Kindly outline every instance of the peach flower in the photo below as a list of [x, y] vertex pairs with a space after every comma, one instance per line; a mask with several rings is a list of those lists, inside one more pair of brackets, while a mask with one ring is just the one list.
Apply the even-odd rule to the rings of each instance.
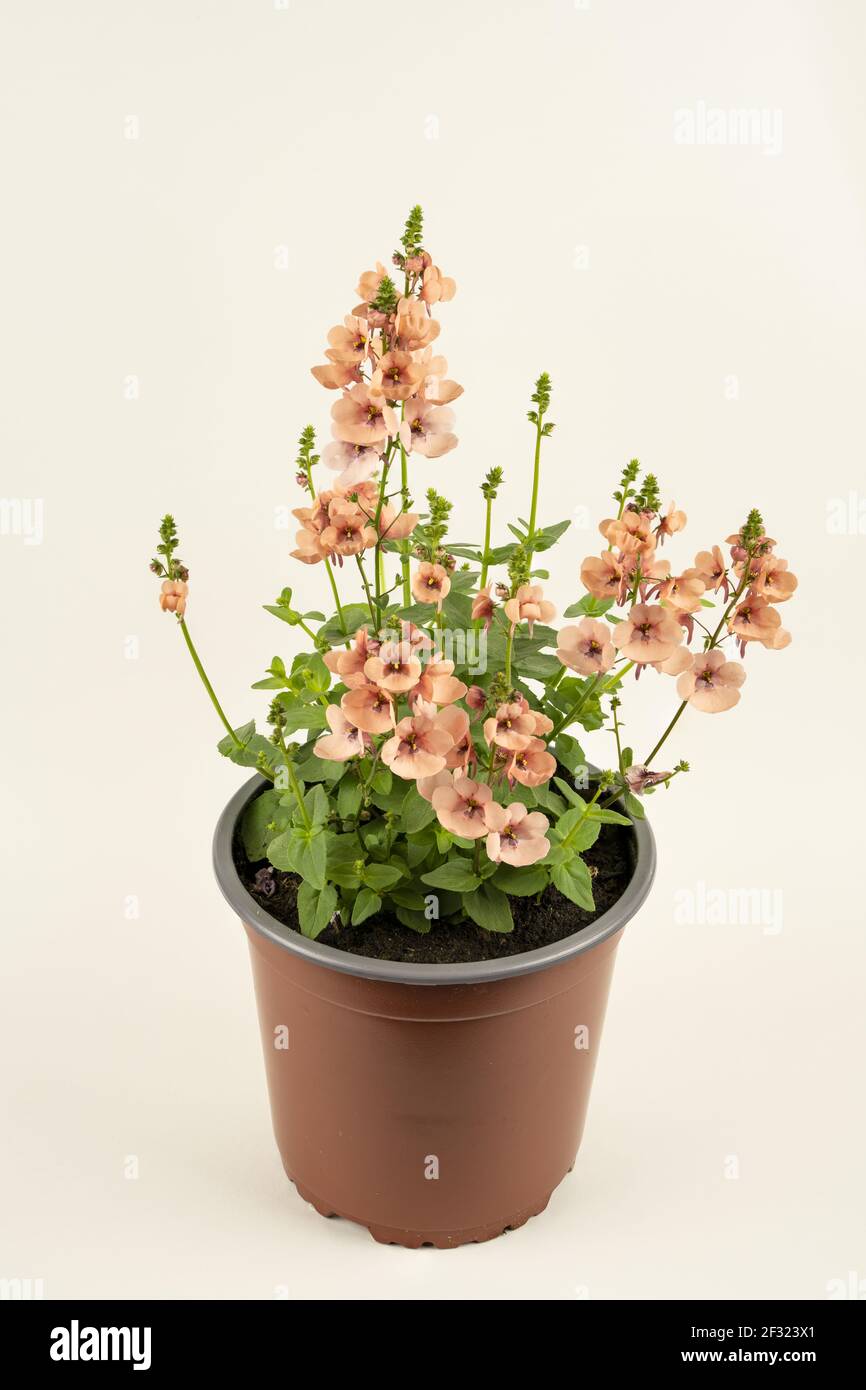
[[485, 819], [485, 809], [492, 801], [492, 791], [488, 785], [474, 781], [464, 776], [455, 776], [451, 786], [439, 786], [432, 793], [431, 801], [441, 825], [452, 834], [469, 839], [478, 839], [488, 834], [488, 826]]
[[727, 568], [720, 547], [715, 545], [711, 551], [700, 551], [695, 558], [695, 569], [699, 577], [703, 580], [706, 590], [717, 591], [721, 589], [726, 599], [728, 591]]
[[360, 375], [358, 367], [354, 365], [330, 362], [325, 364], [313, 366], [311, 372], [317, 381], [327, 389], [331, 390], [345, 388], [351, 383], [360, 381]]
[[638, 555], [649, 555], [655, 550], [656, 538], [652, 531], [652, 519], [649, 514], [633, 510], [626, 509], [621, 518], [608, 519], [601, 522], [598, 529], [606, 540], [625, 554]]
[[342, 697], [341, 706], [347, 717], [362, 730], [369, 733], [380, 734], [394, 727], [394, 714], [392, 701], [386, 692], [374, 685], [360, 685], [349, 690]]
[[705, 586], [704, 580], [696, 568], [684, 570], [683, 575], [667, 578], [660, 584], [658, 592], [659, 600], [676, 609], [686, 612], [694, 612], [700, 608]]
[[611, 629], [604, 623], [585, 617], [577, 626], [566, 626], [559, 632], [559, 644], [556, 654], [562, 665], [583, 675], [596, 675], [606, 673], [614, 663], [616, 653], [611, 637]]
[[365, 318], [350, 315], [345, 317], [344, 324], [332, 328], [328, 334], [329, 349], [325, 352], [330, 361], [343, 364], [359, 364], [364, 360], [367, 350], [369, 328]]
[[581, 582], [591, 595], [602, 600], [617, 598], [624, 578], [623, 564], [609, 550], [599, 557], [595, 556], [587, 557], [583, 562], [580, 572]]
[[364, 272], [361, 276], [355, 292], [359, 297], [366, 304], [375, 299], [382, 281], [388, 275], [385, 267], [377, 261], [375, 270]]
[[677, 683], [677, 690], [680, 697], [704, 712], [719, 712], [732, 708], [740, 699], [739, 689], [746, 677], [746, 672], [740, 663], [727, 661], [725, 653], [717, 648], [707, 652], [696, 654], [693, 659], [692, 668], [679, 676]]
[[768, 555], [754, 586], [756, 594], [770, 603], [777, 604], [788, 600], [799, 585], [796, 576], [788, 570], [788, 561]]
[[487, 703], [487, 695], [483, 688], [477, 685], [471, 685], [465, 698], [467, 706], [473, 710], [478, 712], [484, 709]]
[[533, 787], [549, 780], [555, 772], [557, 765], [555, 757], [548, 752], [542, 739], [533, 737], [526, 747], [515, 751], [505, 773], [510, 781], [515, 781], [527, 787]]
[[362, 753], [371, 742], [368, 734], [363, 732], [350, 721], [339, 707], [330, 703], [325, 710], [325, 716], [331, 729], [331, 733], [322, 735], [314, 746], [314, 751], [317, 756], [327, 760], [343, 761]]
[[386, 399], [404, 401], [418, 390], [424, 374], [424, 366], [416, 362], [408, 351], [391, 350], [382, 357], [372, 377], [371, 386], [374, 393], [383, 395]]
[[446, 756], [452, 745], [451, 735], [438, 722], [426, 715], [417, 715], [401, 719], [396, 726], [394, 736], [384, 743], [381, 749], [382, 760], [396, 775], [406, 780], [413, 780], [430, 777], [446, 768]]
[[612, 639], [614, 645], [627, 659], [640, 664], [666, 661], [683, 640], [683, 629], [670, 611], [656, 605], [637, 604], [623, 621], [615, 626]]
[[473, 599], [471, 614], [472, 621], [483, 619], [485, 631], [490, 627], [495, 609], [495, 605], [491, 596], [492, 585], [488, 584], [477, 593]]
[[[397, 512], [391, 504], [386, 502], [381, 508], [378, 526], [380, 537], [392, 540], [399, 540], [407, 538], [415, 528], [419, 519], [419, 515], [408, 511]], [[375, 524], [375, 506], [369, 514]]]
[[448, 573], [442, 565], [422, 561], [412, 578], [411, 585], [412, 593], [417, 602], [434, 603], [440, 610], [443, 601], [450, 591], [451, 583]]
[[467, 685], [453, 676], [454, 662], [444, 658], [440, 653], [436, 653], [430, 658], [412, 694], [438, 705], [449, 705], [462, 698], [467, 692]]
[[356, 384], [349, 388], [330, 410], [333, 422], [332, 432], [335, 439], [372, 448], [398, 432], [398, 422], [395, 413], [382, 396], [373, 394], [364, 384]]
[[353, 502], [336, 498], [329, 506], [329, 523], [321, 535], [321, 545], [330, 553], [334, 553], [340, 556], [353, 556], [376, 544], [376, 533], [368, 523], [365, 513]]
[[756, 596], [750, 590], [742, 602], [738, 605], [728, 623], [729, 629], [737, 638], [741, 644], [754, 640], [770, 647], [787, 645], [791, 637], [781, 629], [781, 619], [777, 609], [764, 599]]
[[439, 336], [440, 326], [438, 321], [428, 316], [424, 305], [414, 298], [403, 298], [398, 302], [395, 326], [395, 332], [402, 348], [410, 352], [425, 348]]
[[380, 465], [381, 459], [377, 449], [336, 439], [324, 447], [322, 454], [322, 461], [326, 467], [339, 473], [334, 487], [348, 490], [355, 485], [367, 481], [375, 472]]
[[432, 804], [432, 795], [437, 788], [443, 786], [451, 786], [453, 782], [453, 773], [446, 769], [442, 769], [436, 773], [430, 776], [418, 778], [416, 782], [416, 789], [423, 798]]
[[423, 279], [420, 294], [423, 301], [428, 304], [450, 301], [456, 293], [456, 281], [452, 278], [443, 276], [439, 268], [433, 265], [428, 265], [423, 272]]
[[500, 704], [495, 715], [484, 721], [483, 731], [486, 742], [511, 751], [516, 751], [527, 747], [535, 734], [535, 718], [528, 708], [525, 700]]
[[491, 801], [487, 806], [485, 814], [489, 832], [486, 844], [488, 857], [494, 862], [504, 862], [516, 867], [528, 866], [544, 858], [550, 850], [550, 844], [545, 835], [549, 825], [548, 817], [537, 811], [529, 812], [523, 803], [517, 802], [505, 807]]
[[181, 580], [172, 580], [166, 579], [162, 584], [159, 599], [159, 603], [162, 610], [174, 613], [181, 619], [185, 612], [188, 593], [188, 586], [186, 582]]
[[382, 689], [394, 694], [406, 692], [416, 685], [422, 673], [421, 661], [413, 654], [411, 646], [407, 643], [389, 641], [382, 644], [377, 655], [372, 656], [365, 662], [364, 673], [368, 680]]
[[440, 457], [457, 446], [458, 440], [452, 429], [454, 422], [454, 412], [448, 407], [416, 398], [406, 402], [403, 419], [399, 432], [404, 448], [430, 458]]
[[526, 584], [519, 587], [515, 596], [504, 603], [504, 612], [514, 626], [521, 621], [527, 621], [530, 637], [536, 621], [549, 622], [556, 614], [556, 607], [549, 601], [544, 599], [542, 586], [537, 584]]
[[666, 537], [683, 530], [687, 522], [686, 514], [682, 511], [675, 509], [675, 504], [671, 502], [665, 515], [660, 515], [658, 524], [656, 528], [656, 536], [661, 544]]
[[452, 737], [453, 745], [446, 756], [446, 767], [451, 768], [465, 768], [476, 759], [475, 751], [470, 732], [470, 721], [467, 711], [452, 703], [442, 709], [437, 716], [437, 721]]

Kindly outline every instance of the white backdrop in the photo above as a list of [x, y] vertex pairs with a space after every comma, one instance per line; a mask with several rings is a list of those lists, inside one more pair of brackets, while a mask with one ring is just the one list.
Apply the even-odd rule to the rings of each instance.
[[[307, 0], [8, 2], [3, 9], [0, 72], [4, 182], [2, 384], [3, 800], [2, 1155], [0, 1277], [40, 1279], [46, 1296], [467, 1298], [826, 1297], [866, 1290], [864, 1234], [862, 776], [863, 643], [856, 636], [866, 529], [862, 442], [864, 278], [864, 9], [856, 0], [655, 0], [441, 2], [401, 26], [394, 7]], [[238, 724], [267, 707], [248, 687], [293, 635], [261, 610], [289, 582], [312, 608], [325, 604], [325, 576], [290, 562], [282, 508], [295, 504], [294, 439], [309, 419], [325, 432], [331, 400], [309, 376], [330, 326], [352, 306], [358, 273], [389, 256], [412, 202], [426, 207], [427, 243], [459, 293], [442, 311], [441, 346], [466, 393], [456, 404], [460, 450], [419, 472], [458, 501], [462, 539], [480, 536], [482, 472], [499, 462], [507, 474], [497, 518], [526, 508], [531, 454], [527, 399], [539, 370], [553, 376], [555, 434], [546, 452], [540, 518], [581, 524], [552, 555], [550, 595], [562, 608], [581, 594], [577, 572], [623, 463], [637, 454], [690, 516], [688, 530], [665, 552], [683, 561], [730, 533], [756, 504], [801, 582], [783, 617], [795, 640], [785, 653], [751, 652], [741, 705], [719, 719], [688, 713], [669, 745], [694, 771], [650, 804], [661, 853], [657, 887], [622, 944], [583, 1153], [544, 1217], [494, 1243], [447, 1253], [378, 1248], [363, 1230], [319, 1218], [287, 1185], [271, 1138], [244, 937], [212, 882], [208, 848], [216, 815], [242, 775], [213, 752], [220, 730], [147, 571], [160, 514], [174, 511], [191, 571], [190, 625], [225, 705]], [[681, 923], [676, 904], [715, 889], [769, 893], [773, 919], [724, 926]], [[672, 706], [671, 685], [647, 680], [628, 738], [644, 748]]]

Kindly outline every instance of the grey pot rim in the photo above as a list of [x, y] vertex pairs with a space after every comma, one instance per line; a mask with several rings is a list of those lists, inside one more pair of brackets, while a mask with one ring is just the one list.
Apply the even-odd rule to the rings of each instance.
[[243, 922], [270, 941], [311, 964], [367, 980], [417, 986], [483, 985], [548, 969], [585, 953], [622, 930], [641, 908], [650, 891], [656, 871], [655, 837], [647, 820], [631, 820], [637, 849], [634, 873], [624, 893], [609, 910], [576, 933], [544, 947], [498, 959], [448, 964], [414, 963], [376, 959], [350, 954], [303, 936], [268, 913], [245, 888], [234, 865], [233, 844], [237, 822], [251, 799], [269, 784], [263, 776], [255, 774], [238, 788], [219, 817], [213, 840], [213, 863], [216, 879], [223, 896]]

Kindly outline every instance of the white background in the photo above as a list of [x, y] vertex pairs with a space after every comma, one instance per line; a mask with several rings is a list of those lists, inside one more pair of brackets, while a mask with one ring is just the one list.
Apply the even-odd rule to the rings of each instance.
[[[656, 0], [517, 0], [411, 8], [302, 0], [22, 2], [4, 4], [0, 52], [3, 178], [2, 495], [44, 502], [43, 543], [3, 534], [3, 980], [0, 1004], [4, 1145], [0, 1203], [0, 1277], [41, 1279], [46, 1296], [416, 1298], [825, 1297], [866, 1280], [863, 1178], [862, 604], [864, 228], [864, 8], [855, 0]], [[526, 399], [539, 370], [553, 376], [555, 435], [546, 451], [540, 519], [576, 522], [552, 558], [550, 594], [561, 608], [581, 595], [577, 572], [624, 461], [637, 454], [689, 515], [688, 531], [667, 551], [681, 567], [759, 508], [801, 583], [783, 616], [795, 639], [785, 652], [749, 651], [743, 700], [732, 714], [684, 717], [669, 745], [694, 771], [650, 804], [661, 855], [657, 887], [621, 947], [584, 1149], [544, 1217], [486, 1246], [417, 1253], [376, 1246], [364, 1230], [318, 1217], [286, 1183], [271, 1136], [244, 936], [212, 880], [208, 850], [216, 815], [243, 775], [213, 751], [220, 731], [147, 569], [161, 513], [175, 512], [191, 577], [190, 627], [236, 723], [267, 710], [249, 686], [293, 636], [260, 609], [290, 582], [308, 608], [325, 604], [325, 576], [292, 563], [279, 509], [296, 503], [293, 441], [309, 419], [326, 435], [331, 398], [309, 376], [330, 326], [352, 307], [358, 274], [389, 255], [413, 201], [427, 209], [427, 244], [460, 291], [442, 310], [442, 349], [467, 392], [456, 405], [460, 451], [417, 469], [418, 492], [432, 481], [457, 501], [459, 540], [480, 536], [482, 472], [496, 462], [507, 472], [496, 528], [527, 505], [531, 448]], [[783, 927], [678, 923], [677, 894], [699, 886], [782, 892]], [[675, 112], [765, 110], [782, 146], [677, 144]], [[672, 686], [648, 674], [627, 705], [628, 738], [645, 751], [674, 707]], [[835, 530], [836, 501], [852, 494], [853, 522]]]

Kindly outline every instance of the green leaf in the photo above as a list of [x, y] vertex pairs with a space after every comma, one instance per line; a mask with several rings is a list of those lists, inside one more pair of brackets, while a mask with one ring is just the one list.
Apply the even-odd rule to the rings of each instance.
[[220, 753], [238, 765], [253, 768], [257, 767], [260, 752], [265, 755], [269, 767], [273, 770], [281, 760], [281, 756], [270, 741], [262, 735], [256, 733], [254, 720], [234, 730], [235, 738], [233, 739], [227, 735], [218, 743], [217, 748]]
[[488, 881], [482, 884], [478, 892], [468, 894], [463, 901], [464, 909], [469, 917], [485, 930], [504, 933], [511, 932], [514, 926], [510, 905], [505, 893]]
[[587, 766], [586, 757], [582, 748], [578, 741], [568, 734], [561, 733], [557, 736], [554, 746], [551, 750], [559, 761], [569, 772], [574, 773], [578, 768]]
[[327, 793], [321, 784], [315, 784], [304, 794], [304, 803], [308, 814], [314, 826], [320, 826], [326, 822], [329, 811], [329, 805]]
[[558, 673], [561, 668], [561, 663], [555, 655], [538, 652], [519, 659], [515, 666], [521, 676], [532, 679], [546, 680]]
[[327, 885], [321, 890], [314, 889], [307, 881], [299, 886], [297, 901], [299, 922], [303, 936], [315, 939], [329, 923], [334, 915], [337, 905], [337, 893], [333, 886]]
[[542, 784], [534, 789], [537, 804], [556, 817], [560, 816], [566, 809], [567, 803], [547, 785]]
[[570, 526], [570, 519], [552, 524], [534, 533], [532, 545], [535, 552], [542, 552], [552, 547]]
[[505, 864], [499, 864], [494, 875], [494, 885], [509, 896], [533, 896], [545, 889], [548, 882], [547, 871], [538, 865], [519, 868]]
[[594, 844], [600, 832], [600, 822], [589, 818], [581, 808], [576, 807], [566, 812], [560, 819], [555, 828], [565, 847], [579, 853]]
[[480, 877], [474, 873], [469, 862], [461, 858], [454, 858], [447, 861], [429, 873], [422, 875], [422, 881], [432, 887], [445, 889], [463, 893], [469, 893], [475, 890], [481, 882]]
[[280, 793], [268, 788], [253, 800], [246, 808], [241, 823], [241, 836], [247, 858], [253, 863], [266, 857], [268, 844], [274, 837], [274, 833], [266, 828], [282, 813], [278, 810]]
[[364, 869], [363, 878], [368, 887], [378, 892], [386, 891], [398, 883], [402, 876], [401, 870], [393, 865], [370, 863]]
[[592, 891], [592, 880], [587, 867], [583, 860], [576, 856], [565, 863], [552, 868], [552, 880], [556, 887], [568, 898], [586, 911], [595, 911], [595, 906]]
[[645, 819], [645, 810], [643, 805], [639, 799], [632, 792], [628, 792], [623, 796], [624, 804], [631, 817], [635, 819], [641, 820]]
[[284, 733], [291, 734], [303, 729], [318, 733], [327, 728], [324, 708], [318, 703], [301, 702], [288, 691], [278, 698], [284, 712]]
[[602, 809], [595, 806], [589, 811], [592, 818], [597, 820], [602, 824], [616, 824], [630, 826], [632, 821], [627, 817], [609, 809]]
[[396, 911], [397, 918], [403, 925], [420, 934], [427, 934], [431, 930], [432, 921], [427, 919], [423, 911], [417, 911], [398, 905]]
[[586, 807], [586, 800], [581, 796], [561, 778], [555, 777], [555, 782], [571, 805], [582, 810]]
[[358, 925], [381, 909], [382, 903], [381, 897], [369, 888], [363, 887], [356, 897], [351, 916], [352, 925]]
[[425, 905], [425, 896], [415, 887], [407, 883], [402, 883], [390, 891], [387, 896], [396, 904], [409, 910], [423, 912]]
[[360, 782], [356, 776], [345, 776], [339, 784], [337, 803], [338, 814], [343, 819], [351, 819], [357, 816], [360, 807], [362, 795], [362, 788]]
[[588, 594], [579, 601], [567, 608], [564, 613], [565, 618], [583, 616], [599, 618], [605, 615], [614, 605], [614, 599], [602, 600]]
[[385, 767], [379, 767], [376, 772], [372, 780], [372, 785], [373, 789], [386, 795], [391, 791], [393, 782], [393, 776], [389, 768]]
[[410, 785], [401, 803], [401, 818], [404, 831], [409, 834], [422, 830], [436, 818], [436, 813], [432, 804], [420, 795], [414, 785]]
[[[343, 615], [350, 640], [358, 628], [366, 626], [370, 620], [369, 610], [365, 604], [358, 603], [343, 605]], [[339, 617], [336, 613], [319, 629], [318, 638], [333, 647], [339, 647], [345, 640]]]
[[295, 828], [293, 832], [297, 842], [294, 851], [294, 869], [303, 879], [317, 889], [324, 889], [326, 880], [327, 840], [320, 827], [314, 827], [312, 832]]

